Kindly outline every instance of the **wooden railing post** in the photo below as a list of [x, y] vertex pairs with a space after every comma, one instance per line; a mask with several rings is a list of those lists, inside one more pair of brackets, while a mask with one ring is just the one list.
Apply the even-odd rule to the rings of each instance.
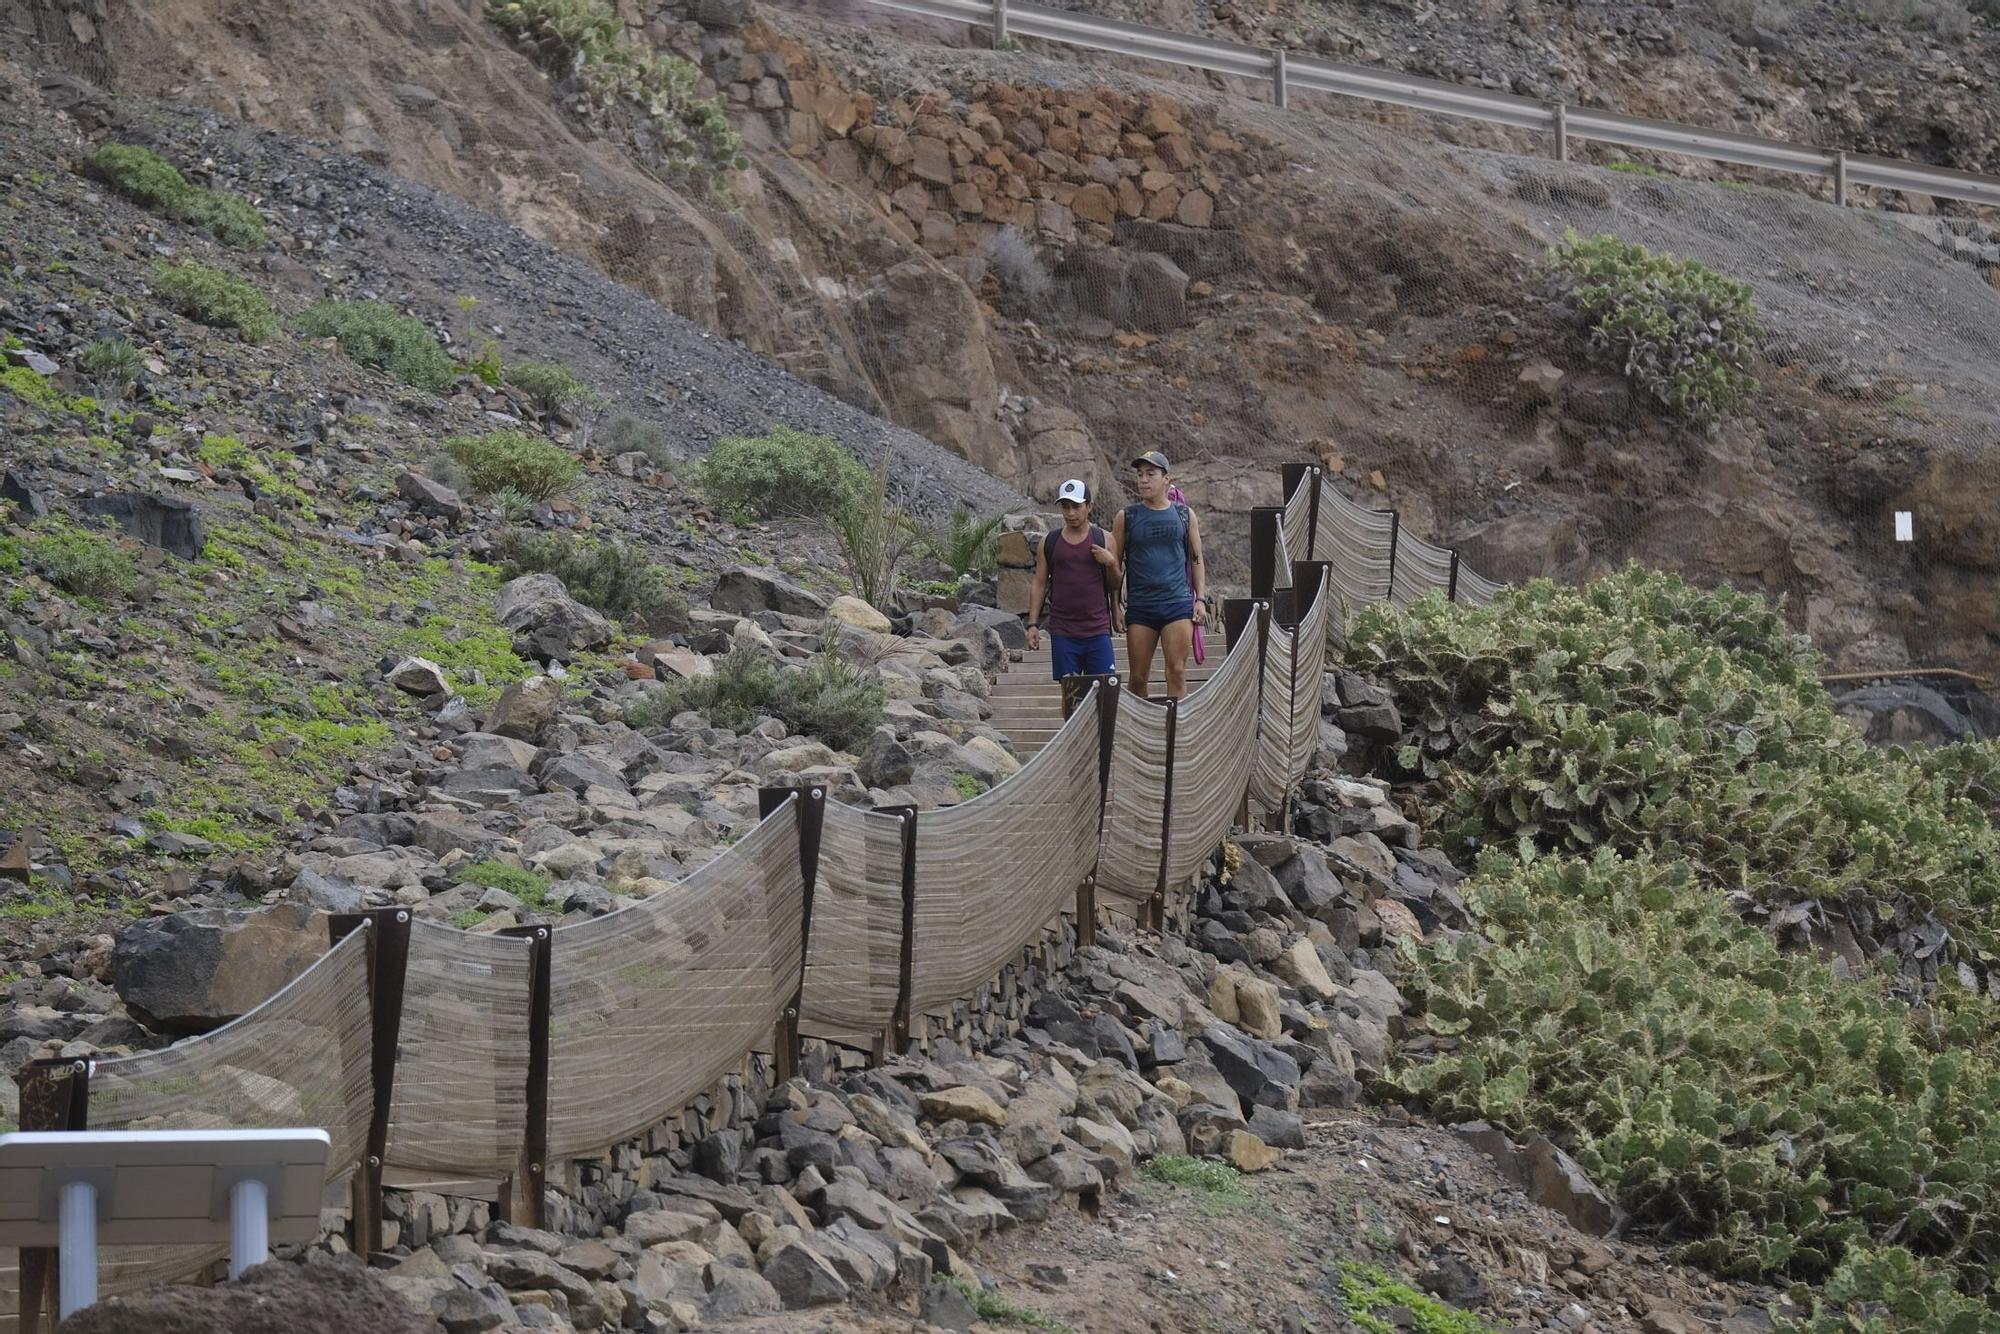
[[546, 923], [505, 929], [503, 935], [529, 940], [531, 948], [529, 1046], [523, 1148], [516, 1172], [502, 1183], [497, 1212], [502, 1221], [538, 1228], [546, 1227], [547, 1146], [552, 1018], [553, 929]]
[[782, 1083], [796, 1075], [801, 1059], [799, 1020], [810, 957], [813, 906], [824, 819], [826, 789], [822, 786], [804, 787], [768, 787], [759, 789], [760, 820], [768, 818], [795, 795], [800, 802], [797, 827], [803, 891], [800, 928], [800, 982], [782, 1015], [772, 1041], [777, 1080]]
[[876, 814], [896, 817], [900, 823], [901, 926], [899, 949], [897, 998], [892, 1015], [891, 1046], [900, 1054], [908, 1048], [914, 1021], [913, 994], [914, 947], [918, 813], [914, 804], [877, 808]]
[[1277, 553], [1284, 508], [1280, 506], [1255, 506], [1250, 512], [1250, 595], [1256, 598], [1270, 597], [1274, 589], [1277, 567]]
[[[91, 1063], [86, 1060], [71, 1058], [31, 1061], [15, 1075], [19, 1091], [19, 1125], [23, 1131], [80, 1131], [88, 1128], [88, 1094]], [[55, 1325], [59, 1304], [54, 1282], [58, 1269], [56, 1248], [22, 1248], [18, 1254], [18, 1329], [24, 1334], [39, 1334]]]
[[382, 1250], [383, 1172], [397, 1062], [411, 929], [411, 912], [399, 908], [331, 915], [328, 920], [330, 944], [337, 944], [355, 930], [367, 931], [367, 971], [372, 1013], [372, 1072], [374, 1097], [366, 1154], [351, 1188], [355, 1251], [365, 1258]]

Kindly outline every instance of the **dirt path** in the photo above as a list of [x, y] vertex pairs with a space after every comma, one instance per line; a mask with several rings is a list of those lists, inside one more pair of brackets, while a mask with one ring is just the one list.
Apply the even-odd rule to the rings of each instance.
[[[1672, 1261], [1669, 1248], [1586, 1237], [1553, 1211], [1532, 1203], [1456, 1132], [1434, 1126], [1397, 1123], [1393, 1111], [1319, 1113], [1306, 1124], [1306, 1146], [1266, 1173], [1242, 1178], [1240, 1191], [1218, 1193], [1144, 1177], [1102, 1201], [1097, 1218], [1070, 1209], [986, 1243], [968, 1257], [1013, 1305], [1087, 1334], [1251, 1334], [1354, 1330], [1339, 1295], [1344, 1262], [1369, 1261], [1486, 1318], [1495, 1328], [1598, 1334], [1630, 1330], [1654, 1334], [1752, 1334], [1772, 1328], [1765, 1311], [1780, 1295], [1773, 1290], [1727, 1283]], [[832, 1334], [880, 1334], [912, 1328], [908, 1314], [853, 1311], [742, 1326], [747, 1329], [817, 1329]]]

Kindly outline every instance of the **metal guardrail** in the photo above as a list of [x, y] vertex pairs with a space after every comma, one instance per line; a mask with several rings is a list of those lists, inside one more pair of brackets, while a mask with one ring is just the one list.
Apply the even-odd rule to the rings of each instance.
[[992, 29], [996, 39], [1033, 38], [1270, 82], [1277, 105], [1286, 106], [1292, 89], [1325, 93], [1552, 134], [1556, 157], [1567, 160], [1570, 139], [1589, 139], [1634, 149], [1705, 158], [1716, 162], [1832, 180], [1836, 203], [1846, 204], [1850, 185], [1864, 185], [2000, 207], [2000, 178], [1755, 136], [1634, 117], [1469, 88], [1432, 79], [1307, 58], [1284, 50], [1200, 37], [1013, 0], [869, 0], [880, 7]]

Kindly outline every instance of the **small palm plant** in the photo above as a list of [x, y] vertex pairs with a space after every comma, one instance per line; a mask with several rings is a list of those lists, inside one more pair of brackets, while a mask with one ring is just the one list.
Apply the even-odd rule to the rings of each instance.
[[128, 388], [136, 382], [143, 368], [141, 355], [130, 343], [120, 338], [104, 338], [93, 342], [78, 358], [78, 369], [91, 383], [99, 405], [105, 432], [109, 433], [112, 413], [116, 403], [122, 400]]

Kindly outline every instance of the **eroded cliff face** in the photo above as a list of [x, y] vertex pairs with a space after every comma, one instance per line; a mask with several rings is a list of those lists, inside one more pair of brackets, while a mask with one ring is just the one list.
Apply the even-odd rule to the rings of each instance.
[[[1842, 667], [1924, 661], [1988, 668], [2000, 661], [2000, 594], [1982, 480], [2000, 474], [1990, 429], [2000, 390], [1915, 352], [1839, 347], [1842, 324], [1908, 321], [1926, 284], [1950, 283], [1958, 319], [2000, 321], [2000, 296], [1922, 239], [1857, 217], [1795, 243], [1829, 247], [1825, 268], [1906, 273], [1907, 305], [1856, 294], [1848, 311], [1778, 301], [1764, 392], [1717, 436], [1675, 429], [1598, 367], [1545, 307], [1542, 252], [1570, 224], [1672, 245], [1784, 230], [1801, 204], [1749, 191], [1705, 190], [1693, 217], [1684, 185], [1489, 157], [1309, 114], [1287, 117], [1210, 91], [1056, 59], [949, 48], [722, 0], [623, 5], [633, 36], [696, 59], [732, 111], [751, 163], [720, 202], [657, 171], [643, 138], [598, 122], [465, 6], [260, 6], [253, 17], [211, 0], [173, 0], [112, 16], [96, 33], [113, 84], [202, 103], [253, 122], [320, 137], [498, 212], [807, 380], [921, 433], [1044, 500], [1070, 474], [1116, 488], [1135, 449], [1165, 448], [1220, 535], [1238, 534], [1249, 506], [1276, 501], [1273, 461], [1318, 456], [1347, 488], [1499, 577], [1584, 577], [1634, 558], [1781, 594]], [[1772, 294], [1840, 286], [1753, 255], [1734, 272]], [[1914, 510], [1924, 539], [1915, 549], [1888, 540], [1893, 511]], [[1909, 407], [1944, 382], [1959, 396], [1939, 414]]]

